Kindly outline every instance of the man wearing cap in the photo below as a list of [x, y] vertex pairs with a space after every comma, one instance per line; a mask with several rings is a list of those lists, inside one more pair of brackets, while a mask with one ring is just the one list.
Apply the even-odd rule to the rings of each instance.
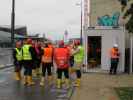
[[34, 84], [34, 82], [32, 80], [32, 73], [33, 63], [32, 65], [33, 61], [32, 63], [33, 58], [35, 55], [34, 51], [31, 44], [32, 44], [32, 39], [27, 39], [25, 42], [25, 43], [22, 48], [23, 61], [24, 71], [24, 84], [29, 86]]
[[21, 80], [21, 75], [22, 61], [22, 51], [21, 47], [22, 45], [21, 41], [17, 41], [16, 43], [16, 47], [13, 51], [13, 56], [15, 68], [15, 78], [18, 82], [19, 81]]
[[117, 74], [117, 68], [119, 60], [120, 53], [119, 52], [118, 46], [119, 45], [115, 44], [114, 45], [110, 52], [111, 62], [110, 73], [108, 74]]
[[74, 70], [75, 68], [77, 78], [74, 85], [76, 87], [80, 87], [81, 81], [81, 75], [82, 77], [81, 73], [81, 69], [83, 65], [84, 54], [84, 50], [83, 45], [79, 42], [81, 41], [75, 41], [75, 49], [73, 53], [74, 57]]
[[69, 88], [69, 70], [68, 72], [69, 67], [69, 63], [70, 53], [68, 49], [69, 48], [64, 47], [64, 42], [63, 41], [59, 41], [59, 47], [55, 48], [54, 51], [54, 59], [55, 63], [57, 66], [57, 88], [61, 88], [62, 84], [61, 79], [62, 81], [62, 74], [64, 73], [65, 78], [66, 88]]

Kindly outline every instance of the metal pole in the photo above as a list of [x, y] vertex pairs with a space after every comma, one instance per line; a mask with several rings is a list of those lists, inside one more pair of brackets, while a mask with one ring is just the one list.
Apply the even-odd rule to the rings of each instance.
[[87, 27], [89, 26], [90, 28], [91, 24], [91, 0], [88, 0], [88, 10], [89, 16], [87, 16], [89, 19], [89, 24], [88, 22], [89, 25]]
[[81, 1], [81, 32], [80, 33], [81, 45], [83, 41], [82, 40], [82, 31], [83, 33], [82, 28], [82, 16], [83, 18], [82, 14], [83, 16], [82, 5], [82, 0]]
[[133, 65], [133, 35], [131, 33], [130, 38], [130, 74], [132, 74], [133, 68], [132, 69]]
[[11, 20], [11, 43], [13, 49], [14, 47], [14, 38], [15, 26], [15, 0], [12, 0], [12, 7]]

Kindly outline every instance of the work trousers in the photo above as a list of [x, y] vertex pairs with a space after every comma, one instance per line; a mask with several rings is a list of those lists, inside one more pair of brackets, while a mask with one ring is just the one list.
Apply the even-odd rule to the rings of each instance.
[[32, 60], [25, 60], [24, 62], [23, 60], [24, 71], [24, 75], [27, 76], [32, 76], [32, 69], [33, 67]]
[[68, 79], [69, 77], [69, 73], [68, 68], [62, 69], [57, 68], [57, 75], [58, 79], [62, 79], [62, 74], [64, 73], [65, 78]]
[[52, 64], [51, 62], [49, 63], [42, 63], [42, 76], [46, 77], [45, 76], [47, 70], [47, 75], [49, 76], [53, 75], [52, 74], [51, 68]]
[[81, 70], [76, 70], [76, 74], [78, 79], [81, 78]]
[[20, 72], [22, 68], [22, 61], [15, 61], [14, 66], [15, 64], [15, 70], [14, 68], [15, 72]]
[[41, 60], [37, 59], [35, 60], [33, 60], [33, 64], [32, 69], [40, 68], [41, 62]]
[[81, 76], [81, 69], [83, 65], [82, 62], [75, 62], [75, 66], [74, 66], [76, 70], [76, 74], [77, 78], [81, 78], [82, 74]]
[[119, 63], [118, 59], [111, 59], [111, 65], [110, 70], [110, 74], [117, 74], [117, 71], [118, 61]]
[[71, 67], [75, 66], [74, 65], [74, 56], [70, 56], [70, 62], [69, 60], [70, 66]]

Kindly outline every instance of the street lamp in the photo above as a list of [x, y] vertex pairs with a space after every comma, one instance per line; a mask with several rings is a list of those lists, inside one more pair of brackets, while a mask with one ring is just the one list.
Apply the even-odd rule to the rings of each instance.
[[11, 20], [11, 43], [13, 49], [14, 46], [14, 38], [15, 26], [15, 0], [12, 0], [12, 7]]
[[83, 23], [82, 20], [83, 15], [82, 4], [83, 4], [82, 0], [81, 0], [80, 4], [78, 3], [75, 5], [80, 6], [81, 10], [80, 11], [81, 15], [80, 19], [81, 23], [80, 30], [80, 41], [82, 45], [82, 39], [83, 35], [82, 37], [83, 33], [83, 28], [82, 30], [83, 26], [82, 28]]

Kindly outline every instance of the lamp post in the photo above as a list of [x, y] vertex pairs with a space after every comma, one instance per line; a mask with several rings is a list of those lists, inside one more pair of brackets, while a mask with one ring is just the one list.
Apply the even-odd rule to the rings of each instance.
[[80, 4], [75, 4], [78, 6], [80, 6], [81, 10], [80, 11], [81, 15], [80, 16], [80, 41], [82, 45], [82, 39], [83, 35], [82, 37], [83, 33], [83, 25], [82, 27], [83, 23], [83, 20], [82, 22], [83, 15], [82, 4], [83, 4], [82, 0], [81, 0]]
[[11, 43], [13, 49], [14, 46], [14, 38], [15, 26], [15, 0], [12, 0], [12, 6], [11, 19]]

